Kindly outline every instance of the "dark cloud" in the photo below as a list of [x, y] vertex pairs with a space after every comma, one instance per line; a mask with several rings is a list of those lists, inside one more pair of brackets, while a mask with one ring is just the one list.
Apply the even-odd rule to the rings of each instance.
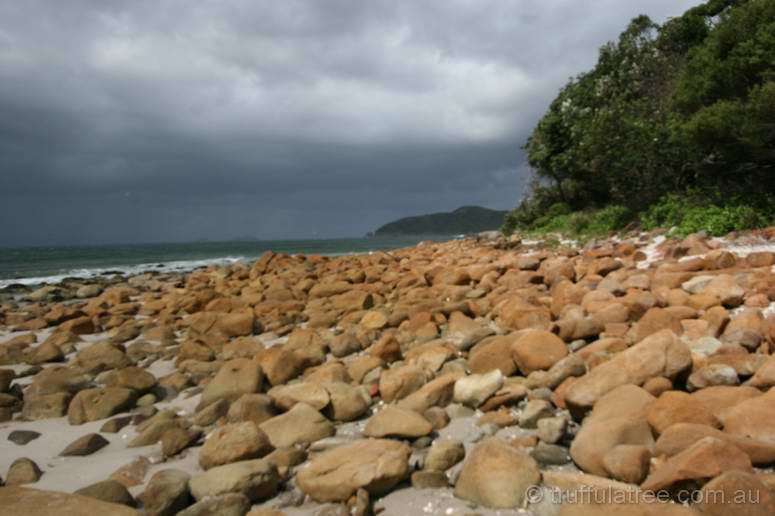
[[520, 148], [541, 113], [567, 78], [593, 65], [599, 45], [617, 36], [629, 19], [643, 11], [658, 20], [680, 13], [698, 1], [450, 0], [284, 0], [280, 2], [244, 0], [189, 2], [185, 0], [0, 0], [0, 246], [12, 245], [250, 238], [358, 236], [398, 216], [451, 209], [467, 203], [507, 209], [517, 201], [527, 173]]

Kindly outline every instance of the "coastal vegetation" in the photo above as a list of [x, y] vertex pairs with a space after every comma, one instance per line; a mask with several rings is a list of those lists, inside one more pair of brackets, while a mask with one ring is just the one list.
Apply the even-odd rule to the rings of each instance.
[[710, 0], [659, 26], [646, 16], [635, 17], [617, 40], [602, 46], [596, 67], [568, 81], [535, 128], [524, 147], [535, 176], [525, 199], [505, 218], [504, 232], [558, 231], [579, 234], [605, 233], [635, 223], [647, 229], [659, 226], [674, 227], [683, 235], [703, 229], [714, 235], [771, 224], [775, 221], [775, 0]]

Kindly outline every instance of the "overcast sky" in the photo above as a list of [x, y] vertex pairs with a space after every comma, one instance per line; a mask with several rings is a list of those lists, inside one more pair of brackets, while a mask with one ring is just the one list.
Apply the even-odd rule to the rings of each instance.
[[507, 210], [517, 202], [527, 174], [520, 146], [566, 79], [593, 66], [599, 46], [618, 35], [633, 16], [644, 12], [658, 21], [680, 14], [699, 1], [665, 0], [0, 0], [0, 246], [135, 242], [359, 236], [400, 216], [450, 210], [469, 203]]

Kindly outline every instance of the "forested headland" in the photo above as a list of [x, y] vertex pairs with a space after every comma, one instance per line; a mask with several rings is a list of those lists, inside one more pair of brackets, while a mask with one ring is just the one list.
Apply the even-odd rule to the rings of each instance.
[[506, 218], [503, 231], [559, 231], [571, 233], [600, 233], [638, 223], [642, 228], [673, 227], [685, 234], [701, 230], [718, 235], [734, 230], [775, 224], [775, 0], [711, 0], [659, 25], [646, 16], [635, 17], [617, 40], [602, 46], [595, 68], [568, 81], [532, 132], [524, 148], [535, 178], [523, 200]]

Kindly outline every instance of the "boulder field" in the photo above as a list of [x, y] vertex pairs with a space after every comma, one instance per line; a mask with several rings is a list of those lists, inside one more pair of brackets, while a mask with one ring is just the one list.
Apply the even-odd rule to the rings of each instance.
[[631, 233], [585, 243], [508, 239], [490, 234], [442, 243], [423, 242], [411, 248], [336, 257], [266, 253], [254, 262], [204, 268], [189, 272], [104, 277], [29, 288], [14, 286], [0, 293], [0, 515], [280, 515], [464, 514], [603, 515], [775, 515], [775, 228], [714, 239], [698, 234], [680, 240], [663, 233]]

